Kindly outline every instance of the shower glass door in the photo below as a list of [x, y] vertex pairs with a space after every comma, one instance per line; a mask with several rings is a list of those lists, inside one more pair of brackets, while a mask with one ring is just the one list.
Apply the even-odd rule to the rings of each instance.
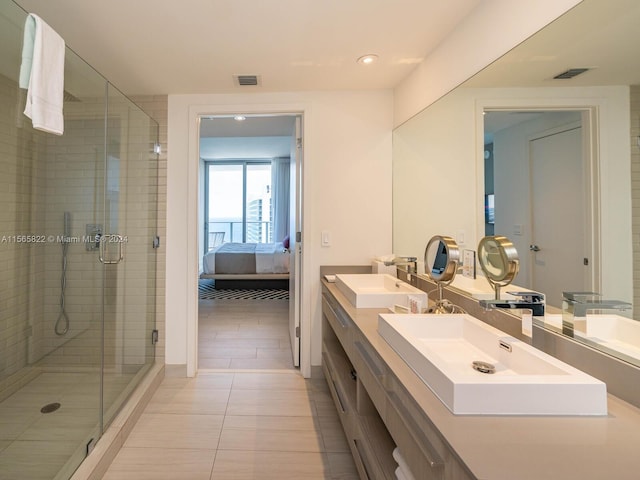
[[152, 342], [152, 333], [155, 327], [155, 296], [156, 252], [152, 246], [156, 232], [157, 192], [157, 155], [155, 151], [158, 135], [158, 124], [109, 83], [108, 87], [106, 152], [104, 168], [105, 176], [104, 207], [104, 229], [101, 241], [100, 260], [104, 269], [104, 360], [103, 383], [103, 419], [105, 427], [109, 424], [126, 398], [154, 361], [154, 346]]

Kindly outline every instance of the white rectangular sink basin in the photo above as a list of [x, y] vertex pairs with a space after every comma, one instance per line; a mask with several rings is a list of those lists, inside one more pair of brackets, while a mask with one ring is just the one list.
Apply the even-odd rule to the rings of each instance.
[[427, 294], [421, 290], [388, 274], [337, 274], [335, 283], [337, 287], [355, 308], [392, 308], [395, 304], [409, 307], [409, 295], [422, 303], [422, 307], [427, 308]]
[[[615, 314], [589, 314], [581, 319], [574, 319], [574, 338], [594, 345], [617, 354], [623, 354], [630, 361], [636, 365], [640, 360], [640, 322]], [[545, 314], [544, 323], [562, 331], [562, 314]]]
[[[442, 315], [410, 315], [380, 314], [378, 324], [378, 332], [399, 355], [454, 414], [507, 415], [607, 415], [606, 384], [515, 338], [471, 316], [462, 314]], [[484, 373], [473, 368], [473, 362], [482, 362], [490, 366], [480, 365], [481, 369], [495, 368], [495, 373]]]

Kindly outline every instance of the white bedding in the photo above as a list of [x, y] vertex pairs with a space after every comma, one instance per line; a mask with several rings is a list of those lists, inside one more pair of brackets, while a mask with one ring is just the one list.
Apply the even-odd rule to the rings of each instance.
[[[289, 273], [289, 251], [285, 249], [282, 242], [276, 243], [260, 243], [256, 244], [256, 274], [283, 273]], [[203, 270], [205, 274], [215, 274], [215, 253], [222, 245], [215, 247], [203, 256]]]

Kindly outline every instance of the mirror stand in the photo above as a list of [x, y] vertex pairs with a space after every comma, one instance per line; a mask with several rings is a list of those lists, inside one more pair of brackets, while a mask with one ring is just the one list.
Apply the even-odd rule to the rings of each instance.
[[463, 314], [467, 312], [460, 307], [452, 303], [448, 300], [443, 298], [443, 290], [445, 286], [452, 282], [447, 282], [446, 284], [442, 282], [437, 282], [438, 299], [434, 301], [435, 305], [431, 307], [427, 310], [427, 313], [432, 314], [452, 314], [459, 313]]

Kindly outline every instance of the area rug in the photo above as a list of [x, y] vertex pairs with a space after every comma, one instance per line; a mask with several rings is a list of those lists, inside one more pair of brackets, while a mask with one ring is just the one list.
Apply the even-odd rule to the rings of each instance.
[[289, 300], [289, 291], [284, 289], [223, 289], [215, 290], [215, 281], [209, 280], [199, 280], [199, 299], [204, 300], [215, 300], [219, 299], [234, 300]]

